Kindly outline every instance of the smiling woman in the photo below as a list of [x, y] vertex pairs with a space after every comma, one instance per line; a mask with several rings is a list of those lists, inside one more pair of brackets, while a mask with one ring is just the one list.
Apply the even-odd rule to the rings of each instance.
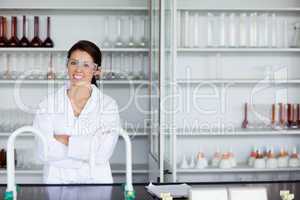
[[79, 83], [83, 84], [89, 82], [97, 86], [96, 79], [96, 78], [99, 74], [100, 76], [101, 68], [99, 69], [97, 68], [101, 67], [102, 58], [102, 54], [99, 48], [93, 43], [89, 41], [86, 41], [82, 40], [73, 45], [69, 51], [68, 52], [68, 73], [72, 84], [76, 84]]
[[[95, 76], [100, 75], [101, 71], [100, 69], [102, 57], [100, 49], [93, 43], [88, 41], [80, 41], [72, 46], [68, 53], [68, 60], [67, 64], [69, 80], [68, 84], [49, 96], [39, 104], [39, 109], [35, 117], [34, 126], [47, 136], [48, 146], [48, 157], [44, 159], [42, 145], [40, 139], [36, 139], [39, 157], [44, 163], [44, 183], [113, 183], [109, 161], [118, 139], [118, 130], [120, 130], [120, 122], [118, 108], [117, 104], [114, 99], [104, 94], [97, 88]], [[96, 165], [96, 170], [91, 170], [90, 161], [91, 155], [95, 155]], [[90, 148], [92, 143], [96, 144], [94, 149]]]

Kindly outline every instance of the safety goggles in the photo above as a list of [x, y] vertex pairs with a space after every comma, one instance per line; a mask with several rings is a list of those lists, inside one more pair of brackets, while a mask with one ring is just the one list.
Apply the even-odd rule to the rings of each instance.
[[93, 69], [98, 67], [99, 66], [95, 63], [90, 61], [84, 61], [73, 59], [68, 59], [67, 62], [67, 66], [70, 67], [83, 67], [85, 69]]

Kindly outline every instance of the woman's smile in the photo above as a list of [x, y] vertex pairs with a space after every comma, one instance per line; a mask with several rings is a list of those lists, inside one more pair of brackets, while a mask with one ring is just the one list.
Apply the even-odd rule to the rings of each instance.
[[81, 73], [77, 73], [73, 75], [73, 79], [78, 80], [82, 80], [84, 77], [85, 76]]

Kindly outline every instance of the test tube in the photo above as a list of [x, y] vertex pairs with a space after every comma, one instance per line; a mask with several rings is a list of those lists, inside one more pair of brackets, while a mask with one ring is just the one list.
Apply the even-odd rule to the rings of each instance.
[[224, 47], [226, 46], [225, 41], [226, 34], [225, 29], [225, 13], [221, 13], [219, 19], [219, 30], [220, 36], [219, 45], [220, 47]]
[[189, 36], [189, 12], [187, 11], [185, 11], [183, 16], [184, 18], [184, 39], [183, 46], [185, 47], [189, 47], [188, 40], [189, 42], [188, 34]]
[[213, 37], [214, 39], [213, 34], [214, 34], [213, 31], [213, 21], [214, 17], [212, 13], [208, 13], [207, 16], [207, 46], [209, 47], [213, 47]]
[[250, 16], [250, 46], [253, 47], [257, 47], [257, 13], [252, 13]]
[[271, 24], [272, 28], [271, 35], [271, 47], [275, 48], [276, 46], [277, 48], [277, 20], [276, 15], [274, 12], [271, 17]]
[[240, 37], [239, 46], [242, 47], [246, 47], [247, 45], [247, 15], [246, 13], [242, 13], [241, 15], [240, 13], [240, 35], [239, 39]]
[[236, 17], [234, 13], [231, 13], [229, 17], [229, 45], [230, 47], [234, 47], [238, 46], [236, 44], [237, 33], [236, 35]]

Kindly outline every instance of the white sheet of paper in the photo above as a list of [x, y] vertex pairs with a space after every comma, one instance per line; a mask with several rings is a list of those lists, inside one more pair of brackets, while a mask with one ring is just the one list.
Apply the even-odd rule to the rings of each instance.
[[263, 187], [230, 187], [228, 189], [230, 200], [267, 200], [267, 189]]
[[160, 186], [149, 184], [146, 188], [150, 194], [151, 194], [159, 198], [161, 193], [170, 193], [173, 198], [186, 198], [189, 196], [189, 192], [191, 188], [192, 187], [186, 184], [182, 184], [166, 185], [158, 185]]
[[227, 196], [228, 198], [227, 188], [223, 187], [193, 187], [190, 191], [190, 193], [189, 200], [201, 200], [199, 199], [208, 200], [228, 200]]

